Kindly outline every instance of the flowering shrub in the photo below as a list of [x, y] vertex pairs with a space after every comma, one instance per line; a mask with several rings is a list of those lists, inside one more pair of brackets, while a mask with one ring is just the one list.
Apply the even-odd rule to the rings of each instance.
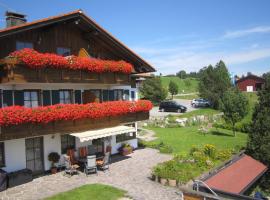
[[96, 119], [99, 118], [115, 116], [124, 115], [129, 113], [144, 112], [148, 112], [152, 107], [152, 102], [145, 100], [140, 100], [135, 102], [129, 101], [116, 101], [100, 103], [78, 104], [60, 104], [49, 106], [40, 107], [34, 108], [28, 108], [20, 106], [13, 106], [0, 109], [0, 126], [8, 126], [21, 124], [28, 123], [47, 123], [60, 120], [74, 120], [86, 118]]
[[34, 69], [40, 69], [48, 67], [59, 69], [85, 70], [89, 72], [101, 73], [106, 72], [116, 72], [121, 73], [130, 74], [133, 68], [131, 64], [124, 61], [103, 60], [99, 59], [82, 57], [72, 56], [65, 57], [58, 55], [50, 53], [40, 53], [32, 49], [26, 48], [14, 52], [9, 55], [12, 57], [16, 57], [19, 61], [23, 63], [28, 67]]

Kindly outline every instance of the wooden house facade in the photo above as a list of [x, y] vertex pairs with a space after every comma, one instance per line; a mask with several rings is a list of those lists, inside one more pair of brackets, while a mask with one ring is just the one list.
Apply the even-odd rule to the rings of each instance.
[[[81, 148], [85, 148], [92, 153], [103, 153], [108, 150], [113, 154], [118, 153], [118, 148], [124, 143], [128, 143], [137, 148], [137, 121], [148, 119], [150, 111], [140, 110], [132, 112], [109, 115], [107, 111], [106, 116], [71, 120], [56, 120], [45, 123], [23, 123], [22, 120], [30, 121], [24, 118], [16, 124], [11, 122], [16, 114], [8, 110], [23, 107], [34, 110], [38, 108], [47, 108], [47, 106], [61, 105], [64, 109], [65, 104], [87, 105], [92, 106], [92, 104], [98, 106], [103, 105], [110, 106], [119, 104], [132, 101], [137, 106], [138, 93], [134, 74], [146, 73], [156, 71], [153, 67], [102, 28], [80, 10], [69, 13], [32, 22], [27, 22], [23, 19], [21, 24], [8, 27], [0, 30], [0, 105], [1, 109], [0, 150], [0, 167], [7, 172], [11, 172], [26, 168], [31, 169], [34, 175], [50, 169], [50, 163], [47, 158], [49, 153], [54, 152], [65, 155], [69, 149], [75, 150], [75, 156], [79, 157]], [[21, 60], [17, 57], [11, 56], [11, 52], [24, 50], [25, 49], [32, 49], [42, 55], [48, 53], [68, 58], [72, 55], [88, 59], [108, 61], [121, 61], [131, 64], [132, 68], [128, 74], [116, 71], [89, 71], [82, 69], [57, 68], [48, 66], [37, 68], [29, 67], [26, 62]], [[15, 13], [8, 13], [8, 20]], [[86, 139], [81, 137], [82, 133], [87, 135]], [[93, 133], [100, 136], [93, 137]], [[7, 117], [12, 117], [8, 122]], [[112, 106], [111, 110], [116, 109]]]

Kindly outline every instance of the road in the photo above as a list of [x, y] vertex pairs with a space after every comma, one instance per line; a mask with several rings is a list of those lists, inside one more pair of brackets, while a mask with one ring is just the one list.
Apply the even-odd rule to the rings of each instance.
[[[173, 112], [159, 112], [158, 107], [153, 107], [153, 108], [150, 112], [150, 117], [163, 117], [169, 115], [169, 114], [174, 115], [179, 115], [179, 113]], [[192, 100], [179, 99], [175, 99], [175, 101], [176, 101], [182, 105], [187, 107], [187, 112], [189, 112], [197, 109], [195, 108], [193, 108], [190, 103], [191, 101]]]

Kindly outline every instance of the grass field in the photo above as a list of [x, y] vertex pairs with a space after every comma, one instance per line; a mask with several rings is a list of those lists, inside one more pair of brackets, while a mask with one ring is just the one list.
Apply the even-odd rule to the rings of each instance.
[[205, 144], [212, 144], [221, 149], [231, 149], [236, 148], [238, 149], [246, 146], [247, 138], [247, 134], [243, 133], [237, 132], [236, 137], [234, 137], [232, 131], [228, 130], [220, 129], [213, 129], [211, 133], [204, 135], [198, 131], [198, 127], [194, 126], [193, 127], [171, 128], [149, 128], [156, 133], [157, 140], [147, 143], [149, 144], [158, 143], [162, 141], [165, 144], [171, 146], [173, 150], [173, 153], [180, 153], [187, 154], [190, 150], [193, 145], [199, 146], [203, 146]]
[[199, 91], [197, 90], [198, 84], [198, 80], [196, 79], [189, 78], [185, 79], [181, 79], [178, 77], [161, 77], [161, 80], [163, 87], [168, 88], [169, 84], [170, 81], [174, 81], [178, 86], [179, 90], [178, 93], [193, 93]]
[[57, 194], [57, 195], [47, 198], [47, 200], [87, 200], [91, 199], [98, 200], [116, 200], [120, 198], [125, 196], [126, 192], [113, 187], [100, 184], [92, 184], [88, 185], [85, 185], [69, 191]]

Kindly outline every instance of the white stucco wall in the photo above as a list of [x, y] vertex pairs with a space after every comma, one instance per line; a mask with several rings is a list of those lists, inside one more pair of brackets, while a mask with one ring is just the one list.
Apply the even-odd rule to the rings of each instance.
[[3, 168], [4, 171], [10, 172], [26, 168], [26, 162], [25, 143], [25, 139], [16, 139], [14, 140], [8, 140], [4, 142], [5, 150], [5, 157], [6, 167]]
[[127, 143], [131, 145], [132, 147], [137, 148], [138, 146], [138, 142], [137, 138], [130, 140], [125, 141], [118, 143], [116, 143], [116, 136], [113, 136], [112, 139], [111, 143], [112, 147], [112, 154], [116, 154], [118, 153], [118, 149], [120, 148], [122, 144]]
[[52, 135], [47, 135], [43, 136], [44, 148], [44, 166], [45, 170], [49, 170], [51, 166], [51, 162], [48, 161], [48, 155], [52, 152], [56, 152], [60, 154], [61, 156], [61, 143], [60, 134], [54, 134]]

